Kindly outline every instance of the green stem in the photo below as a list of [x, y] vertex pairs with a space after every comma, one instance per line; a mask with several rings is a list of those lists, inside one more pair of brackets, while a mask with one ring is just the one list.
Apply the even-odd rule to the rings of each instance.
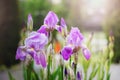
[[76, 77], [76, 74], [77, 64], [75, 62], [74, 69], [74, 73]]
[[71, 55], [70, 58], [69, 65], [71, 65]]
[[87, 72], [85, 72], [85, 75], [84, 80], [87, 80]]
[[47, 70], [48, 68], [47, 72], [48, 70], [47, 75], [47, 80], [51, 79], [50, 78], [50, 63], [51, 59], [49, 58], [51, 58], [49, 54], [48, 59], [48, 63]]
[[74, 61], [75, 63], [74, 68], [74, 72], [76, 78], [76, 73], [77, 67], [78, 57], [78, 53], [75, 53], [74, 56]]
[[63, 73], [63, 65], [61, 65], [61, 78], [62, 76], [61, 80], [64, 80]]
[[[68, 78], [68, 80], [71, 80], [71, 77], [69, 73]], [[71, 55], [70, 58], [69, 64], [71, 67]]]

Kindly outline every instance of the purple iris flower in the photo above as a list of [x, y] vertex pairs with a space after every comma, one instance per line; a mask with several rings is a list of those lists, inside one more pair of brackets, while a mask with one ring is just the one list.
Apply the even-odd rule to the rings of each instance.
[[72, 54], [72, 53], [76, 53], [81, 47], [82, 49], [83, 54], [88, 61], [90, 57], [90, 52], [87, 48], [83, 48], [82, 44], [83, 44], [84, 37], [81, 32], [80, 32], [78, 28], [72, 28], [68, 36], [67, 37], [67, 45], [71, 45], [69, 47], [67, 46], [63, 47], [62, 52], [61, 50], [61, 54], [65, 60], [68, 60], [69, 58]]
[[31, 55], [31, 56], [38, 65], [41, 64], [43, 68], [44, 67], [45, 69], [46, 65], [46, 61], [45, 56], [42, 51], [42, 50], [48, 42], [48, 39], [46, 35], [42, 33], [35, 32], [31, 32], [27, 38], [25, 40], [25, 46], [22, 46], [18, 47], [16, 57], [16, 59], [25, 60], [25, 59], [27, 55]]
[[72, 48], [70, 46], [66, 46], [61, 50], [61, 54], [65, 60], [68, 60], [72, 54], [73, 52]]
[[91, 56], [91, 54], [89, 50], [90, 49], [84, 48], [82, 50], [83, 54], [87, 61], [88, 60], [89, 60]]
[[51, 31], [53, 31], [55, 29], [59, 31], [61, 30], [59, 26], [57, 24], [59, 20], [57, 16], [54, 12], [51, 11], [50, 10], [44, 20], [44, 25], [41, 26], [40, 29], [39, 28], [37, 32], [41, 33], [45, 33], [48, 37], [48, 32]]
[[65, 60], [68, 60], [69, 58], [72, 54], [75, 49], [80, 49], [77, 47], [80, 47], [82, 43], [84, 38], [82, 34], [82, 32], [81, 34], [78, 28], [72, 28], [68, 36], [67, 37], [67, 44], [72, 46], [67, 47], [67, 49], [71, 50], [72, 51], [67, 51], [66, 52], [66, 47], [63, 48], [61, 52], [62, 55]]
[[69, 44], [73, 46], [74, 48], [77, 47], [81, 47], [82, 43], [83, 43], [84, 37], [80, 31], [77, 27], [73, 28], [72, 28], [68, 36], [67, 37], [67, 44]]
[[16, 59], [19, 59], [23, 61], [24, 60], [25, 60], [27, 55], [31, 55], [29, 56], [34, 57], [34, 54], [36, 54], [36, 51], [32, 48], [27, 48], [24, 46], [20, 46], [17, 48], [16, 55]]

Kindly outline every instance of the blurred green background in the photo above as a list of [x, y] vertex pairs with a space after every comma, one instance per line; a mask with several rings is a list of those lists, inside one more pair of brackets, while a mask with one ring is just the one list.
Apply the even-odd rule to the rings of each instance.
[[[61, 17], [65, 18], [66, 22], [69, 27], [74, 26], [78, 26], [82, 32], [84, 32], [90, 34], [90, 32], [99, 33], [101, 33], [107, 37], [105, 37], [103, 38], [107, 40], [109, 39], [109, 35], [113, 35], [114, 37], [114, 55], [113, 62], [118, 63], [119, 63], [120, 57], [120, 13], [120, 9], [119, 11], [120, 5], [119, 6], [120, 2], [119, 0], [113, 0], [115, 1], [109, 0], [91, 0], [90, 2], [86, 0], [42, 0], [0, 0], [0, 66], [3, 65], [7, 65], [5, 66], [9, 67], [14, 64], [19, 62], [20, 61], [16, 61], [15, 58], [16, 50], [20, 40], [20, 31], [27, 26], [27, 17], [30, 12], [32, 16], [34, 22], [34, 30], [37, 30], [43, 23], [44, 18], [48, 12], [48, 11], [52, 10], [53, 11], [57, 14], [59, 18]], [[108, 42], [104, 42], [104, 39], [99, 41], [97, 39], [97, 44], [102, 44], [101, 42], [103, 40], [103, 45], [97, 45], [103, 47], [105, 43], [107, 45]], [[104, 2], [99, 2], [99, 1], [103, 1]], [[100, 5], [97, 3], [101, 3]], [[97, 38], [99, 36], [98, 34]]]

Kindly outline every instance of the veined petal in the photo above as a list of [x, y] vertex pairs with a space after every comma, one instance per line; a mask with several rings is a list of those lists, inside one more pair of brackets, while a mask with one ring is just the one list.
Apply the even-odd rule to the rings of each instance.
[[54, 12], [51, 11], [50, 10], [44, 20], [44, 24], [48, 26], [48, 28], [55, 28], [55, 24], [56, 26], [59, 20], [57, 16]]
[[42, 67], [45, 68], [47, 66], [46, 61], [46, 59], [44, 53], [40, 52], [38, 52], [38, 53], [34, 55], [34, 59], [37, 65], [40, 65], [40, 63]]
[[80, 47], [84, 39], [84, 35], [83, 37], [82, 33], [80, 33], [80, 31], [77, 27], [73, 27], [75, 28], [72, 28], [68, 36], [67, 37], [67, 43], [70, 44], [74, 45], [76, 47]]
[[35, 32], [33, 32], [29, 34], [31, 35], [27, 36], [29, 37], [25, 39], [25, 46], [28, 48], [34, 48], [36, 50], [40, 50], [44, 48], [44, 46], [48, 43], [48, 39], [46, 35], [41, 33]]
[[36, 64], [39, 65], [41, 64], [40, 60], [40, 56], [36, 53], [36, 55], [35, 53], [33, 58]]
[[82, 50], [83, 54], [87, 61], [88, 60], [89, 60], [91, 56], [91, 55], [90, 51], [86, 48], [83, 48]]
[[73, 50], [70, 46], [66, 46], [62, 49], [61, 54], [65, 60], [68, 60], [72, 54]]
[[16, 59], [19, 59], [23, 61], [24, 60], [25, 60], [27, 54], [28, 53], [24, 50], [25, 46], [20, 46], [17, 48], [16, 55]]
[[44, 53], [40, 53], [40, 61], [43, 68], [45, 68], [47, 66], [46, 61], [45, 54]]

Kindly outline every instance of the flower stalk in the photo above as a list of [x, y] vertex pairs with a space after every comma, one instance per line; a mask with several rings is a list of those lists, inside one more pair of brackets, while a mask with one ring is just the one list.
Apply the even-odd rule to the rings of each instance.
[[74, 56], [74, 75], [76, 75], [77, 68], [78, 58], [78, 53], [75, 53]]

